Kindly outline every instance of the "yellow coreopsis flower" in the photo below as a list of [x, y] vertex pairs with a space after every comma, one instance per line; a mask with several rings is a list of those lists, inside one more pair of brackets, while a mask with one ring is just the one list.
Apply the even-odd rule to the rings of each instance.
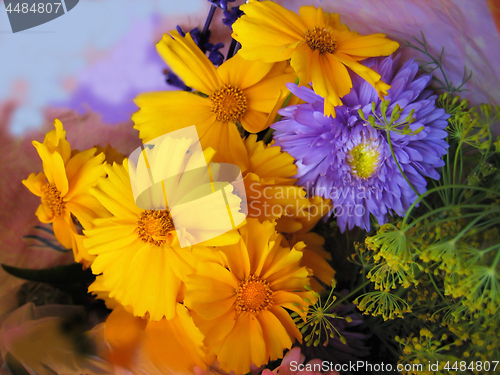
[[301, 86], [311, 82], [316, 93], [325, 98], [324, 115], [335, 115], [335, 106], [342, 105], [340, 98], [349, 93], [352, 83], [347, 67], [371, 84], [378, 92], [380, 96], [386, 95], [390, 86], [381, 81], [382, 76], [358, 62], [368, 57], [387, 56], [394, 52], [399, 46], [396, 42], [387, 39], [384, 34], [375, 34], [363, 36], [351, 31], [341, 23], [338, 14], [324, 12], [321, 8], [306, 5], [300, 8], [299, 15], [271, 1], [253, 1], [248, 4], [241, 5], [241, 9], [245, 14], [233, 24], [233, 38], [240, 42], [242, 46], [240, 53], [245, 59], [272, 62], [284, 61], [290, 59], [290, 63], [299, 77]]
[[[124, 159], [123, 165], [116, 164], [104, 166], [108, 178], [101, 178], [97, 185], [91, 192], [112, 214], [110, 218], [96, 219], [94, 228], [84, 232], [87, 237], [84, 243], [90, 254], [97, 255], [91, 267], [94, 274], [101, 274], [96, 281], [97, 285], [91, 285], [90, 290], [102, 295], [106, 293], [122, 305], [129, 306], [135, 316], [146, 317], [153, 321], [158, 321], [164, 318], [171, 319], [175, 318], [177, 299], [182, 300], [182, 283], [187, 275], [194, 272], [198, 262], [212, 251], [206, 246], [220, 246], [232, 244], [238, 241], [240, 236], [235, 230], [225, 233], [195, 246], [180, 247], [178, 232], [187, 238], [197, 238], [200, 233], [214, 228], [205, 228], [204, 223], [217, 221], [217, 217], [228, 216], [228, 207], [224, 205], [205, 206], [201, 207], [194, 202], [186, 201], [182, 204], [159, 209], [158, 198], [164, 197], [153, 194], [141, 194], [142, 204], [149, 198], [148, 209], [139, 208], [136, 204], [130, 179], [128, 159]], [[193, 192], [188, 189], [193, 186], [192, 181], [204, 179], [204, 174], [209, 171], [198, 169], [191, 173], [184, 173], [190, 161], [176, 160], [170, 152], [179, 146], [180, 140], [168, 139], [149, 152], [171, 157], [158, 157], [165, 163], [155, 167], [155, 171], [165, 169], [173, 176], [177, 176], [168, 198], [170, 203], [179, 202]], [[142, 162], [132, 174], [139, 177], [139, 183], [144, 181], [148, 171]], [[227, 194], [228, 205], [238, 211], [241, 200], [234, 195]], [[208, 159], [213, 154], [213, 150], [208, 150], [205, 154]], [[193, 222], [199, 223], [199, 227], [192, 227]], [[169, 184], [162, 182], [163, 187]]]
[[41, 198], [41, 203], [36, 212], [40, 221], [44, 223], [52, 223], [55, 237], [64, 247], [73, 249], [75, 260], [86, 262], [92, 261], [93, 257], [87, 253], [81, 242], [82, 236], [78, 234], [72, 215], [76, 217], [83, 228], [90, 229], [95, 218], [108, 216], [109, 214], [97, 200], [89, 194], [89, 190], [105, 172], [103, 164], [105, 157], [101, 152], [97, 157], [95, 148], [80, 152], [72, 152], [70, 145], [65, 138], [66, 133], [60, 120], [54, 120], [55, 129], [47, 133], [43, 143], [32, 141], [43, 163], [43, 173], [36, 174], [32, 173], [23, 183], [32, 193]]
[[236, 124], [240, 124], [243, 128], [252, 133], [256, 133], [268, 127], [274, 118], [268, 118], [277, 103], [289, 94], [284, 83], [295, 81], [295, 75], [287, 63], [278, 64], [247, 61], [237, 54], [216, 68], [194, 42], [189, 33], [183, 38], [177, 31], [171, 31], [170, 35], [166, 34], [157, 46], [158, 52], [168, 65], [188, 86], [193, 88], [197, 92], [171, 91], [140, 94], [134, 101], [141, 109], [132, 117], [141, 139], [145, 142], [167, 133], [189, 126], [196, 125], [203, 149], [211, 147], [217, 151], [214, 161], [223, 162], [243, 158], [244, 152], [243, 142]]
[[251, 364], [258, 366], [282, 357], [284, 349], [291, 347], [295, 339], [301, 341], [301, 334], [286, 309], [300, 312], [300, 307], [304, 305], [303, 297], [314, 298], [304, 289], [309, 283], [309, 271], [300, 265], [303, 244], [298, 244], [292, 249], [282, 246], [282, 236], [275, 232], [274, 224], [270, 222], [261, 223], [255, 219], [248, 219], [247, 225], [239, 229], [242, 239], [235, 245], [220, 248], [226, 258], [225, 263], [207, 262], [200, 263], [195, 274], [187, 277], [185, 303], [192, 310], [195, 322], [205, 336], [205, 343], [211, 353], [215, 354], [222, 370], [239, 374], [249, 373]]

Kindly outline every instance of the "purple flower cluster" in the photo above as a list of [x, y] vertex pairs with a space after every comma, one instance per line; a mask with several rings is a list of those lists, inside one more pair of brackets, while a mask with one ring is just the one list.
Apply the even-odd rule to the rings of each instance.
[[224, 11], [224, 13], [223, 24], [231, 28], [232, 30], [232, 26], [244, 13], [240, 10], [239, 6], [235, 6], [237, 7], [232, 7], [231, 10], [228, 9]]
[[218, 7], [224, 10], [227, 10], [228, 8], [228, 3], [234, 2], [236, 0], [208, 0], [209, 2]]
[[[337, 223], [342, 230], [356, 226], [370, 230], [370, 215], [374, 216], [380, 225], [388, 221], [388, 215], [394, 214], [403, 215], [417, 196], [400, 172], [392, 155], [385, 130], [376, 129], [359, 117], [358, 110], [362, 110], [366, 119], [372, 113], [372, 101], [376, 106], [376, 114], [380, 117], [380, 100], [374, 88], [360, 77], [352, 75], [353, 87], [350, 93], [342, 98], [343, 106], [336, 107], [336, 118], [323, 116], [323, 98], [315, 94], [313, 90], [292, 84], [288, 86], [292, 93], [307, 103], [280, 109], [283, 119], [273, 125], [276, 144], [296, 158], [298, 184], [304, 186], [310, 194], [332, 199]], [[409, 126], [412, 131], [423, 128], [417, 135], [391, 131], [390, 136], [395, 156], [409, 181], [420, 194], [426, 191], [426, 176], [438, 180], [440, 176], [436, 169], [445, 165], [441, 157], [447, 153], [446, 131], [448, 114], [435, 106], [436, 96], [427, 88], [431, 80], [431, 75], [417, 75], [419, 66], [411, 59], [398, 69], [399, 56], [367, 59], [362, 63], [381, 74], [383, 81], [392, 86], [385, 99], [390, 100], [389, 116], [397, 103], [403, 110], [400, 119], [406, 118], [413, 109], [415, 122]]]

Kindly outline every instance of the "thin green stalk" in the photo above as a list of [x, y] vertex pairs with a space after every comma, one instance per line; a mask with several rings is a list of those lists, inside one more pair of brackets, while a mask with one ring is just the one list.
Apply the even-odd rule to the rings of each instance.
[[[403, 176], [406, 181], [411, 188], [420, 199], [421, 195], [411, 183], [406, 176], [396, 157], [393, 149], [392, 142], [390, 136], [390, 130], [386, 130], [388, 145], [389, 143], [390, 150], [393, 157], [400, 172]], [[430, 211], [432, 208], [427, 202], [423, 201], [423, 202], [427, 207]]]
[[369, 285], [372, 282], [368, 280], [366, 282], [359, 286], [353, 291], [352, 291], [347, 295], [340, 299], [335, 301], [335, 304], [331, 305], [333, 307], [338, 305], [345, 301], [353, 296], [362, 289]]
[[[488, 193], [492, 193], [496, 195], [500, 195], [500, 192], [490, 189], [480, 187], [476, 186], [460, 185], [451, 184], [453, 185], [448, 185], [440, 186], [430, 189], [425, 192], [414, 201], [409, 208], [404, 218], [403, 217], [402, 228], [403, 228], [408, 220], [411, 212], [420, 201], [426, 196], [433, 193], [443, 189], [455, 188], [470, 189], [483, 191]], [[463, 205], [459, 207], [464, 207]], [[477, 205], [474, 206], [477, 207]]]
[[428, 273], [428, 275], [436, 291], [443, 300], [443, 301], [448, 302], [444, 296], [441, 292], [441, 291], [438, 287], [431, 273]]

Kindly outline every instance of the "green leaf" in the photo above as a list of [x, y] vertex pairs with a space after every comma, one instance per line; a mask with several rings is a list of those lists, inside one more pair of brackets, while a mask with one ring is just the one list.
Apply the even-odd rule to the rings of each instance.
[[95, 280], [95, 275], [93, 275], [90, 269], [83, 270], [82, 265], [77, 263], [45, 269], [29, 269], [19, 268], [3, 264], [1, 265], [4, 271], [14, 276], [25, 280], [39, 282], [54, 284], [89, 284]]

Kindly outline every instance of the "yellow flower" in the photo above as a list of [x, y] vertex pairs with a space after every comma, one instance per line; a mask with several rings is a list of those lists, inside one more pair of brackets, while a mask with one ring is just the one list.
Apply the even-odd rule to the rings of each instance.
[[294, 216], [283, 217], [277, 220], [276, 230], [283, 233], [289, 246], [294, 247], [298, 242], [303, 242], [306, 246], [303, 250], [303, 256], [300, 264], [311, 269], [314, 276], [311, 280], [311, 287], [318, 292], [322, 291], [324, 288], [316, 279], [329, 286], [334, 278], [335, 271], [328, 262], [332, 260], [331, 254], [324, 250], [323, 246], [325, 241], [322, 236], [311, 231], [319, 221], [323, 217], [333, 208], [330, 200], [326, 200], [318, 196], [310, 198], [311, 205], [297, 213]]
[[[121, 305], [130, 306], [135, 316], [147, 316], [154, 321], [174, 318], [177, 300], [182, 300], [182, 283], [187, 274], [193, 273], [199, 260], [209, 256], [211, 251], [207, 246], [227, 245], [236, 243], [239, 239], [239, 234], [234, 230], [192, 247], [181, 248], [177, 232], [188, 238], [199, 238], [201, 233], [212, 228], [182, 226], [183, 222], [192, 224], [195, 219], [200, 223], [213, 222], [215, 218], [228, 215], [228, 206], [201, 207], [190, 201], [181, 205], [171, 205], [167, 208], [155, 209], [162, 206], [158, 203], [158, 194], [141, 194], [141, 202], [152, 209], [143, 209], [136, 206], [129, 175], [129, 164], [126, 158], [122, 165], [116, 164], [104, 166], [108, 178], [101, 178], [97, 185], [91, 192], [111, 213], [112, 217], [94, 220], [95, 228], [84, 232], [87, 238], [84, 242], [90, 254], [97, 255], [91, 267], [94, 274], [102, 274], [97, 282], [98, 286], [91, 286], [90, 290], [100, 293], [106, 292]], [[181, 141], [168, 138], [152, 150], [145, 148], [153, 159], [165, 160], [163, 165], [155, 165], [152, 173], [165, 169], [173, 176], [182, 176], [176, 179], [177, 192], [171, 188], [172, 196], [169, 195], [169, 202], [180, 202], [192, 192], [188, 189], [192, 180], [202, 180], [207, 170], [190, 173], [183, 173], [194, 157], [185, 162], [175, 160], [173, 150]], [[148, 173], [143, 163], [139, 163], [134, 173], [140, 183], [144, 181], [141, 177]], [[233, 194], [227, 198], [229, 206], [239, 206], [241, 200]], [[205, 153], [207, 158], [214, 153], [209, 150]], [[143, 198], [151, 199], [148, 204]]]
[[320, 8], [309, 6], [301, 7], [298, 15], [271, 1], [253, 1], [248, 4], [241, 5], [241, 9], [245, 14], [233, 24], [233, 37], [243, 45], [240, 53], [245, 59], [272, 62], [289, 60], [299, 78], [301, 86], [311, 82], [316, 93], [325, 98], [324, 115], [335, 115], [335, 106], [342, 105], [340, 98], [349, 93], [352, 83], [347, 67], [360, 76], [374, 87], [381, 97], [386, 94], [390, 86], [382, 82], [380, 75], [358, 62], [368, 57], [387, 56], [394, 52], [399, 46], [396, 42], [386, 39], [384, 34], [375, 34], [363, 36], [351, 31], [341, 23], [338, 14], [326, 13]]
[[290, 348], [295, 339], [301, 341], [301, 335], [286, 309], [300, 312], [299, 308], [304, 305], [303, 297], [315, 298], [305, 291], [305, 286], [309, 284], [309, 273], [306, 268], [300, 266], [302, 244], [298, 244], [292, 249], [282, 246], [282, 235], [275, 233], [274, 224], [269, 222], [261, 223], [255, 219], [248, 219], [247, 225], [239, 229], [242, 239], [235, 245], [220, 248], [226, 258], [224, 263], [204, 262], [199, 264], [196, 274], [187, 277], [185, 303], [193, 312], [194, 321], [205, 336], [205, 343], [211, 353], [215, 354], [222, 370], [243, 374], [250, 372], [250, 364], [254, 364], [258, 367], [268, 362], [282, 357], [284, 349]]
[[132, 117], [141, 139], [146, 142], [166, 133], [192, 125], [196, 125], [203, 149], [211, 147], [217, 151], [215, 161], [225, 162], [243, 157], [244, 148], [239, 131], [235, 124], [239, 124], [249, 132], [256, 133], [268, 127], [274, 118], [268, 118], [278, 101], [288, 94], [285, 83], [295, 81], [295, 75], [287, 63], [278, 64], [246, 61], [238, 54], [216, 68], [197, 46], [189, 34], [182, 38], [177, 31], [172, 31], [170, 35], [166, 34], [157, 46], [158, 52], [169, 66], [188, 86], [193, 88], [197, 92], [171, 91], [140, 94], [134, 101], [141, 109]]
[[104, 175], [104, 154], [95, 155], [95, 148], [80, 152], [72, 152], [71, 148], [65, 137], [66, 133], [60, 120], [54, 120], [55, 129], [47, 133], [43, 143], [32, 141], [43, 163], [43, 173], [36, 174], [32, 173], [23, 183], [32, 193], [41, 198], [41, 204], [37, 209], [36, 214], [42, 223], [52, 223], [55, 236], [64, 247], [73, 249], [75, 260], [79, 262], [91, 261], [93, 257], [86, 253], [72, 218], [73, 214], [84, 229], [92, 228], [92, 221], [97, 217], [105, 217], [109, 214], [89, 192], [90, 187], [96, 184], [99, 177]]

